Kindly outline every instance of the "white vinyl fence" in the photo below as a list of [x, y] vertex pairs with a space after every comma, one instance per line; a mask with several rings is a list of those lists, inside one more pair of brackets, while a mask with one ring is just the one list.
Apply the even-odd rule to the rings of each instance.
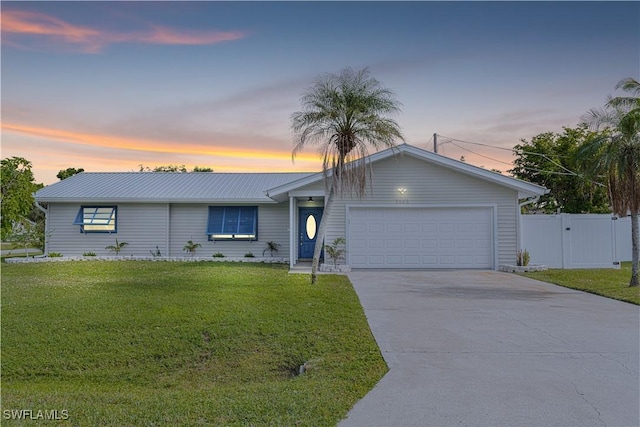
[[619, 262], [631, 260], [631, 224], [630, 217], [618, 218], [608, 214], [559, 214], [555, 215], [521, 215], [522, 234], [521, 247], [530, 253], [530, 264], [544, 264], [551, 268], [571, 269], [576, 268], [619, 268]]

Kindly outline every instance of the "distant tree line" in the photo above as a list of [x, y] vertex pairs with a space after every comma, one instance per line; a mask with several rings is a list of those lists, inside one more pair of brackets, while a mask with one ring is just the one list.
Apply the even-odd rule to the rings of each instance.
[[207, 167], [202, 167], [196, 166], [190, 171], [188, 171], [185, 165], [172, 165], [174, 164], [166, 165], [156, 166], [152, 168], [139, 164], [139, 172], [179, 172], [183, 173], [194, 172], [214, 172], [213, 168]]

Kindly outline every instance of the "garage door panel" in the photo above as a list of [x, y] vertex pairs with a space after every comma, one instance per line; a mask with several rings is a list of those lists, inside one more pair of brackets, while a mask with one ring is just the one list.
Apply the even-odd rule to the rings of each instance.
[[454, 241], [444, 239], [446, 240], [439, 240], [438, 243], [438, 247], [441, 249], [449, 249], [454, 247]]
[[395, 249], [402, 248], [403, 246], [403, 240], [393, 239], [391, 240], [387, 240], [386, 243], [386, 247], [389, 249]]
[[349, 263], [354, 268], [493, 268], [493, 212], [491, 208], [362, 208], [354, 207], [349, 210]]
[[376, 239], [372, 239], [370, 240], [369, 241], [369, 246], [367, 246], [371, 249], [377, 249], [384, 248], [384, 240]]
[[438, 259], [437, 255], [423, 255], [422, 258], [422, 264], [427, 267], [437, 267], [438, 263]]
[[365, 265], [367, 262], [367, 257], [363, 255], [351, 255], [351, 263], [355, 265]]
[[441, 255], [438, 260], [440, 265], [444, 266], [448, 266], [450, 267], [455, 265], [455, 256], [451, 255]]
[[384, 223], [369, 223], [366, 228], [367, 228], [368, 233], [382, 233], [386, 230], [385, 229]]
[[386, 262], [388, 266], [402, 266], [402, 255], [387, 255], [386, 258]]
[[404, 258], [404, 263], [405, 265], [418, 266], [420, 265], [420, 256], [416, 255], [405, 255]]
[[351, 240], [351, 246], [352, 250], [359, 249], [367, 249], [369, 244], [369, 242], [365, 239], [359, 238], [355, 238]]
[[438, 241], [434, 239], [423, 239], [422, 242], [422, 248], [425, 249], [436, 249], [438, 245]]
[[377, 265], [384, 264], [384, 256], [382, 255], [372, 255], [367, 257], [367, 262], [372, 265]]
[[455, 231], [455, 224], [449, 223], [440, 223], [438, 228], [439, 232], [444, 233], [451, 233]]
[[415, 239], [406, 239], [408, 240], [404, 240], [404, 248], [407, 249], [414, 249], [416, 250], [420, 248], [420, 241]]
[[422, 223], [421, 225], [421, 229], [423, 233], [434, 233], [436, 232], [438, 227], [436, 223]]
[[403, 231], [406, 233], [416, 233], [420, 232], [420, 224], [416, 222], [417, 223], [406, 223], [405, 222]]

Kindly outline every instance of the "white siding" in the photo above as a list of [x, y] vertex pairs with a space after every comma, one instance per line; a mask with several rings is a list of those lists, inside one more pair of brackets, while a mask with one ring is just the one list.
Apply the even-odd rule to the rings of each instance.
[[283, 203], [276, 205], [258, 205], [258, 241], [209, 241], [206, 232], [209, 204], [171, 204], [171, 234], [170, 238], [171, 256], [187, 256], [183, 249], [188, 240], [192, 240], [196, 243], [200, 243], [203, 247], [196, 249], [196, 256], [210, 257], [215, 253], [221, 253], [228, 257], [242, 257], [250, 251], [255, 257], [261, 257], [268, 241], [273, 241], [281, 245], [276, 256], [288, 258], [289, 254], [289, 212], [288, 203]]
[[[346, 218], [347, 206], [361, 205], [383, 205], [403, 206], [418, 205], [429, 206], [482, 205], [495, 204], [497, 215], [497, 264], [515, 263], [517, 244], [517, 215], [518, 203], [516, 191], [443, 167], [434, 165], [409, 156], [400, 156], [383, 160], [373, 164], [373, 178], [366, 197], [362, 199], [350, 198], [336, 199], [329, 220], [326, 242], [330, 242], [337, 237], [347, 235]], [[406, 188], [405, 194], [399, 193], [398, 188]]]
[[[122, 250], [121, 255], [151, 256], [149, 250], [154, 250], [157, 245], [163, 254], [167, 254], [167, 204], [141, 204], [121, 203], [115, 204], [117, 208], [117, 233], [81, 233], [79, 226], [73, 223], [81, 205], [69, 203], [50, 203], [48, 217], [48, 251], [61, 253], [66, 256], [79, 256], [86, 252], [94, 252], [98, 255], [110, 255], [113, 254], [104, 247], [115, 244], [116, 237], [119, 242], [128, 242], [127, 246]], [[115, 205], [111, 203], [105, 205]]]
[[120, 255], [151, 256], [151, 251], [159, 248], [163, 256], [181, 257], [189, 255], [183, 251], [186, 241], [191, 240], [202, 245], [196, 252], [196, 256], [210, 257], [218, 251], [229, 257], [242, 257], [250, 251], [257, 257], [261, 257], [267, 241], [274, 241], [281, 245], [277, 256], [288, 258], [289, 251], [289, 236], [288, 203], [273, 205], [258, 205], [258, 241], [251, 242], [241, 241], [216, 242], [208, 241], [206, 233], [208, 210], [208, 204], [141, 204], [118, 203], [117, 233], [80, 233], [80, 227], [72, 224], [81, 205], [66, 203], [50, 203], [48, 216], [49, 226], [48, 251], [61, 253], [66, 256], [79, 256], [86, 252], [94, 252], [98, 255], [111, 255], [106, 246], [115, 244], [115, 240], [129, 243], [122, 251]]

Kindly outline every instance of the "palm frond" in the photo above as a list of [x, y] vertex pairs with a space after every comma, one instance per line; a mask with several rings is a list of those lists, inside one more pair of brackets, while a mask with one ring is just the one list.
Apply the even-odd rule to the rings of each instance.
[[401, 104], [395, 99], [395, 94], [390, 90], [381, 86], [377, 80], [372, 78], [368, 69], [356, 71], [347, 67], [338, 74], [323, 74], [305, 91], [301, 99], [302, 110], [291, 115], [292, 127], [295, 137], [292, 159], [307, 146], [317, 146], [318, 151], [323, 160], [322, 165], [325, 182], [340, 194], [347, 191], [363, 196], [365, 192], [367, 180], [371, 178], [371, 171], [367, 172], [366, 158], [369, 154], [369, 146], [375, 150], [394, 146], [396, 140], [404, 140], [398, 123], [390, 117], [399, 113]]
[[[583, 167], [607, 177], [609, 193], [612, 209], [616, 214], [626, 216], [628, 212], [639, 212], [640, 208], [640, 97], [625, 97], [609, 98], [604, 107], [590, 110], [582, 119], [593, 129], [609, 129], [607, 133], [593, 139], [583, 146], [578, 153]], [[640, 96], [640, 84], [635, 80], [630, 78], [620, 81], [616, 87]]]

